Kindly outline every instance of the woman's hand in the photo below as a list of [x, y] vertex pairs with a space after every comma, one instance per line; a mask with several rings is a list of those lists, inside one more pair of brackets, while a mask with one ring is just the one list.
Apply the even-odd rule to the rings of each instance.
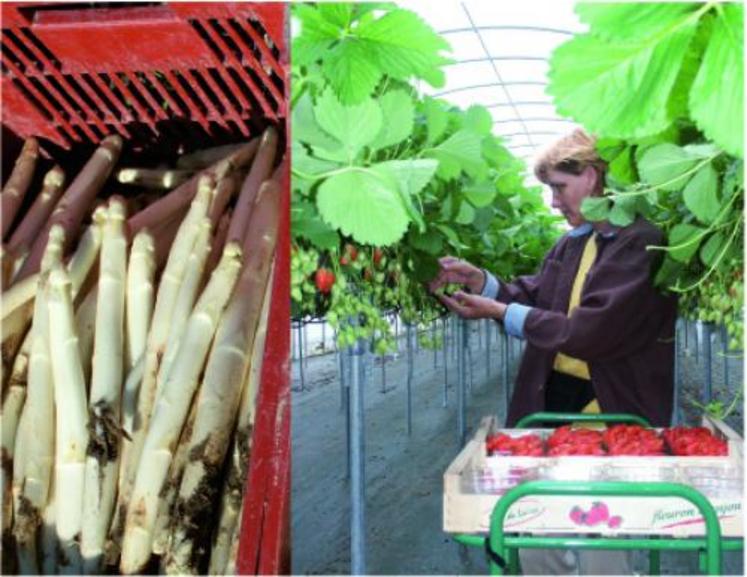
[[477, 295], [458, 291], [451, 296], [441, 295], [437, 297], [449, 310], [466, 319], [479, 319], [488, 318], [503, 321], [505, 316], [507, 305], [495, 300]]
[[483, 271], [470, 263], [451, 256], [447, 256], [439, 259], [440, 269], [437, 275], [429, 285], [429, 290], [433, 292], [445, 285], [450, 284], [458, 284], [464, 286], [473, 294], [481, 294], [485, 283], [485, 275]]

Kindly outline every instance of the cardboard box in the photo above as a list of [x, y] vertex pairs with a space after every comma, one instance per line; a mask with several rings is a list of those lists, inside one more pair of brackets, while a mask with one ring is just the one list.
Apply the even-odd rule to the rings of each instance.
[[[515, 484], [536, 479], [591, 481], [629, 480], [636, 481], [665, 481], [691, 485], [702, 492], [716, 509], [724, 536], [743, 536], [743, 441], [733, 430], [720, 421], [704, 417], [703, 425], [728, 442], [728, 455], [724, 457], [636, 457], [632, 456], [510, 457], [488, 457], [485, 446], [486, 436], [499, 430], [495, 417], [485, 417], [476, 433], [448, 468], [444, 477], [444, 531], [452, 533], [483, 533], [488, 531], [490, 515], [502, 494]], [[509, 509], [504, 526], [510, 531], [529, 533], [588, 533], [598, 535], [653, 534], [673, 536], [704, 535], [705, 525], [697, 509], [682, 498], [528, 496], [518, 501]], [[536, 433], [546, 438], [553, 430], [500, 430], [509, 435]]]

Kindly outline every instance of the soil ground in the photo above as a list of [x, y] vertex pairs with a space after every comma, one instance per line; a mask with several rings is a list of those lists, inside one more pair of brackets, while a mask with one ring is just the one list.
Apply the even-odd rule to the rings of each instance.
[[[443, 351], [438, 351], [435, 367], [433, 352], [422, 348], [414, 354], [414, 376], [412, 388], [413, 430], [408, 437], [406, 422], [406, 391], [407, 355], [403, 353], [385, 362], [386, 392], [382, 392], [383, 376], [380, 359], [369, 357], [365, 391], [366, 572], [370, 574], [484, 574], [488, 570], [483, 551], [457, 545], [442, 529], [442, 497], [443, 473], [460, 449], [457, 427], [456, 387], [456, 359], [450, 347], [448, 359], [448, 405], [443, 407], [444, 367]], [[346, 417], [342, 404], [337, 354], [312, 356], [304, 363], [304, 390], [300, 392], [299, 363], [294, 361], [292, 495], [292, 566], [294, 574], [350, 574], [350, 486], [347, 478]], [[486, 339], [473, 332], [470, 344], [472, 360], [472, 385], [467, 397], [468, 439], [484, 415], [496, 414], [502, 420], [506, 411], [503, 367], [499, 365], [501, 353], [493, 336], [490, 350], [486, 349]], [[696, 556], [692, 553], [666, 553], [662, 554], [662, 574], [699, 574]], [[691, 351], [683, 355], [683, 391], [698, 391], [702, 370]], [[741, 552], [725, 554], [725, 574], [742, 575], [744, 566]], [[645, 573], [646, 560], [640, 551], [635, 558], [637, 572]], [[514, 346], [514, 359], [509, 365], [511, 381], [518, 365], [519, 348]], [[741, 361], [734, 359], [730, 379], [741, 378]], [[721, 383], [723, 366], [714, 361], [714, 383]], [[487, 356], [492, 360], [488, 373]], [[690, 350], [694, 343], [690, 334]]]

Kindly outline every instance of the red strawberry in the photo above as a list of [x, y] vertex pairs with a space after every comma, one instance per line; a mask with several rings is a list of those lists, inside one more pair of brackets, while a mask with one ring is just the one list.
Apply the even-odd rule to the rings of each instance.
[[603, 502], [594, 502], [591, 507], [590, 514], [595, 514], [597, 519], [601, 522], [607, 522], [610, 517], [609, 512], [608, 506]]
[[316, 271], [315, 276], [315, 282], [316, 286], [320, 293], [325, 294], [329, 293], [333, 286], [335, 281], [335, 276], [333, 272], [328, 269], [321, 268]]
[[608, 527], [614, 529], [620, 527], [622, 522], [622, 518], [619, 516], [614, 516], [609, 519], [607, 523]]
[[582, 509], [578, 506], [574, 506], [572, 510], [571, 510], [569, 514], [569, 518], [577, 525], [583, 525], [584, 523], [585, 515]]

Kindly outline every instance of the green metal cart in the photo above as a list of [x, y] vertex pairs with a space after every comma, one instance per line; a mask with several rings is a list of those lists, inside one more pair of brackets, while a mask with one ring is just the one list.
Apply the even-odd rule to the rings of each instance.
[[[660, 551], [698, 551], [701, 570], [710, 575], [720, 575], [722, 568], [722, 551], [743, 549], [743, 538], [722, 538], [718, 517], [713, 507], [706, 497], [694, 488], [681, 484], [662, 482], [613, 482], [531, 481], [519, 485], [506, 492], [497, 503], [491, 515], [489, 536], [461, 534], [453, 536], [460, 544], [485, 548], [491, 575], [519, 574], [519, 548], [564, 548], [626, 550], [649, 550], [649, 574], [660, 575]], [[699, 510], [705, 522], [705, 536], [694, 538], [676, 538], [653, 535], [640, 537], [610, 537], [518, 535], [508, 534], [504, 531], [504, 522], [511, 505], [526, 496], [578, 496], [677, 497], [687, 500]], [[650, 427], [646, 420], [635, 415], [605, 414], [536, 413], [519, 420], [516, 428], [525, 428], [534, 424], [552, 422], [583, 422], [634, 423]]]

